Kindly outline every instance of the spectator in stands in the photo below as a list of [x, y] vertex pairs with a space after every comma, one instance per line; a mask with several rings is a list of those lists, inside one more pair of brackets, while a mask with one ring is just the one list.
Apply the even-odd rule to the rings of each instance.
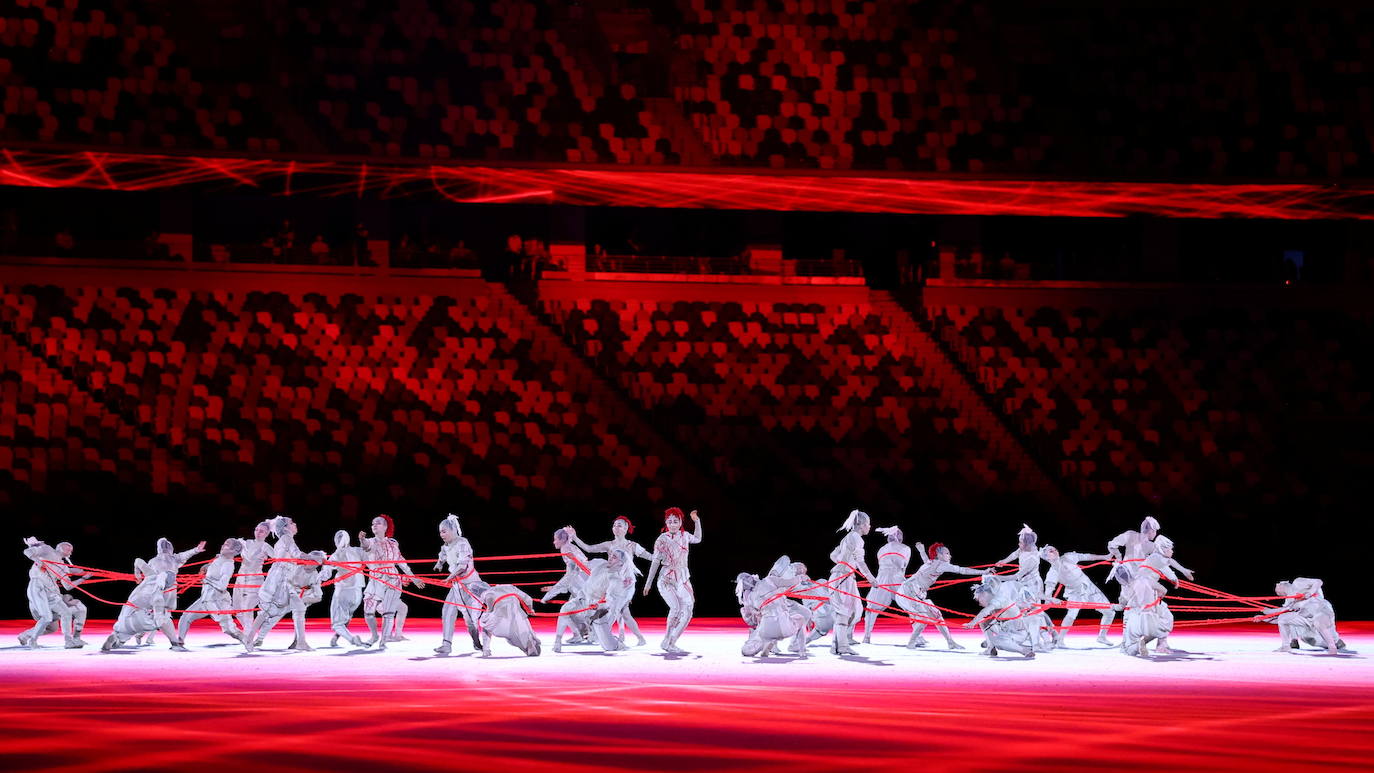
[[452, 267], [461, 267], [470, 268], [477, 261], [477, 256], [475, 252], [466, 246], [465, 240], [459, 240], [449, 253], [449, 265]]
[[370, 235], [365, 223], [359, 222], [355, 226], [352, 247], [351, 261], [356, 265], [375, 265], [371, 259], [368, 243]]
[[172, 260], [173, 258], [169, 246], [161, 241], [161, 234], [154, 229], [147, 237], [144, 241], [143, 254], [144, 258], [150, 260]]
[[314, 262], [322, 265], [329, 262], [331, 251], [322, 234], [317, 234], [310, 248], [310, 253]]

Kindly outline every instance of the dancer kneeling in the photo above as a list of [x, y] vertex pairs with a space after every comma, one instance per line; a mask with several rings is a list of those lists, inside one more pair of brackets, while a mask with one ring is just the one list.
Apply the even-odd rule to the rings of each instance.
[[1288, 597], [1281, 608], [1274, 613], [1254, 617], [1256, 621], [1270, 622], [1279, 626], [1281, 644], [1277, 651], [1286, 652], [1297, 649], [1299, 640], [1316, 647], [1325, 648], [1328, 654], [1336, 654], [1346, 650], [1346, 644], [1336, 631], [1334, 607], [1324, 598], [1321, 579], [1299, 577], [1291, 581], [1281, 581], [1275, 585], [1276, 594]]
[[982, 609], [978, 615], [962, 626], [966, 629], [981, 625], [986, 638], [986, 655], [996, 657], [1000, 649], [1017, 652], [1028, 658], [1034, 657], [1038, 625], [1026, 614], [1030, 601], [1023, 586], [1014, 581], [1005, 581], [995, 575], [990, 575], [972, 589], [974, 598]]
[[1158, 641], [1156, 648], [1157, 655], [1171, 652], [1163, 644], [1173, 627], [1173, 616], [1163, 598], [1167, 591], [1154, 573], [1147, 568], [1123, 564], [1118, 564], [1112, 575], [1122, 586], [1121, 598], [1125, 607], [1122, 648], [1125, 653], [1133, 656], [1150, 657], [1148, 646], [1151, 641]]
[[501, 637], [528, 656], [539, 656], [541, 645], [529, 622], [527, 610], [532, 607], [533, 600], [527, 593], [512, 585], [505, 584], [489, 587], [479, 594], [485, 610], [480, 616], [482, 657], [491, 657], [490, 641], [493, 636]]
[[737, 595], [741, 595], [744, 613], [757, 621], [741, 651], [744, 656], [769, 656], [779, 641], [790, 638], [792, 642], [789, 651], [802, 657], [807, 657], [805, 638], [810, 617], [805, 608], [786, 595], [796, 585], [794, 565], [788, 556], [782, 556], [775, 563], [767, 576], [761, 580], [752, 575], [741, 575], [737, 580]]

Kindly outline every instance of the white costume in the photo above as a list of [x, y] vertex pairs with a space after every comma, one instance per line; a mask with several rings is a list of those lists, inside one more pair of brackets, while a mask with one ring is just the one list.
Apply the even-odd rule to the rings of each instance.
[[853, 631], [864, 611], [863, 600], [858, 594], [857, 573], [873, 585], [879, 585], [876, 579], [866, 565], [862, 534], [867, 532], [870, 523], [868, 514], [854, 509], [839, 530], [847, 532], [839, 544], [830, 554], [830, 560], [834, 562], [828, 582], [828, 593], [835, 618], [832, 651], [837, 654], [852, 654]]
[[[1025, 524], [1018, 534], [1018, 549], [997, 563], [1001, 565], [1015, 563], [1018, 568], [1015, 574], [1003, 578], [1004, 580], [1017, 583], [1026, 591], [1029, 597], [1038, 600], [1043, 599], [1043, 582], [1040, 572], [1041, 557], [1040, 551], [1036, 545], [1038, 535]], [[1042, 642], [1042, 649], [1051, 649], [1056, 643], [1054, 627], [1049, 617], [1041, 611], [1032, 614], [1032, 623], [1038, 627], [1037, 642]]]
[[[588, 614], [588, 621], [591, 632], [597, 643], [607, 652], [625, 649], [623, 642], [612, 634], [610, 626], [614, 618], [616, 609], [621, 602], [620, 598], [613, 598], [618, 588], [623, 587], [623, 576], [619, 567], [604, 559], [592, 559], [588, 565], [591, 572], [582, 589], [585, 604], [596, 607]], [[617, 552], [617, 556], [623, 556], [624, 552]]]
[[34, 626], [19, 636], [19, 644], [35, 649], [39, 647], [37, 640], [40, 635], [48, 631], [54, 623], [60, 625], [67, 649], [80, 647], [74, 628], [73, 611], [63, 598], [58, 583], [58, 573], [65, 560], [58, 550], [32, 537], [25, 540], [24, 555], [33, 562], [28, 573], [29, 579], [26, 592], [31, 614], [35, 622]]
[[[1045, 577], [1044, 596], [1048, 599], [1054, 600], [1056, 585], [1063, 585], [1063, 598], [1071, 604], [1093, 604], [1100, 605], [1097, 609], [1101, 616], [1097, 641], [1111, 647], [1107, 637], [1108, 630], [1115, 616], [1115, 611], [1107, 597], [1085, 574], [1079, 563], [1088, 560], [1109, 560], [1111, 556], [1072, 552], [1060, 553], [1052, 546], [1046, 546], [1040, 550], [1042, 558], [1051, 564]], [[1062, 644], [1066, 635], [1081, 610], [1071, 605], [1067, 610], [1057, 637], [1058, 643]]]
[[135, 561], [135, 576], [141, 578], [123, 606], [109, 636], [102, 646], [102, 651], [108, 652], [122, 645], [130, 638], [160, 630], [166, 635], [174, 650], [185, 651], [173, 625], [167, 601], [169, 597], [167, 583], [175, 584], [175, 572], [156, 571], [140, 558]]
[[356, 648], [363, 646], [363, 641], [348, 629], [348, 625], [362, 601], [363, 588], [366, 582], [366, 556], [362, 550], [351, 545], [349, 533], [344, 530], [337, 530], [334, 538], [336, 549], [327, 559], [328, 563], [321, 573], [321, 583], [334, 578], [330, 612], [332, 632], [331, 647], [336, 646], [340, 637]]
[[178, 625], [178, 632], [183, 644], [192, 622], [208, 616], [218, 623], [225, 634], [241, 642], [244, 636], [237, 627], [231, 613], [233, 600], [229, 589], [235, 570], [234, 558], [242, 549], [242, 540], [230, 539], [225, 542], [216, 557], [207, 567], [203, 575], [200, 596], [181, 614]]
[[[612, 528], [613, 536], [611, 540], [589, 545], [580, 539], [575, 531], [568, 527], [573, 541], [588, 553], [608, 553], [615, 549], [623, 550], [632, 558], [621, 571], [631, 579], [630, 598], [632, 600], [635, 589], [635, 577], [641, 573], [633, 563], [634, 557], [652, 561], [653, 554], [636, 542], [629, 539], [627, 535], [634, 530], [628, 518], [622, 516], [615, 519]], [[623, 640], [626, 629], [634, 634], [638, 640], [636, 646], [643, 646], [646, 642], [635, 619], [631, 614], [628, 600], [624, 607], [620, 610], [617, 621], [611, 621], [613, 626], [618, 622], [621, 630], [620, 635]]]
[[922, 566], [909, 576], [898, 591], [897, 604], [912, 616], [912, 634], [906, 646], [911, 649], [927, 646], [923, 634], [926, 627], [933, 624], [945, 638], [951, 651], [965, 648], [953, 640], [939, 608], [927, 602], [930, 587], [944, 574], [949, 573], [971, 576], [981, 576], [989, 574], [985, 571], [967, 568], [950, 563], [951, 552], [938, 542], [927, 551], [922, 543], [916, 543], [917, 551], [922, 560]]
[[1014, 581], [1008, 581], [995, 575], [988, 575], [973, 590], [975, 599], [982, 609], [978, 615], [964, 625], [965, 629], [980, 625], [986, 637], [987, 655], [995, 658], [1000, 650], [1016, 652], [1033, 659], [1039, 624], [1026, 612], [1034, 606], [1034, 600], [1024, 586]]
[[[1157, 579], [1166, 579], [1176, 587], [1179, 583], [1178, 572], [1190, 580], [1194, 577], [1192, 571], [1183, 566], [1173, 558], [1174, 544], [1167, 536], [1157, 534], [1153, 540], [1152, 548], [1142, 563], [1146, 567], [1145, 571]], [[1166, 654], [1170, 652], [1167, 636], [1159, 638], [1156, 648], [1157, 653]], [[1161, 615], [1167, 616], [1167, 627], [1172, 631], [1173, 623], [1173, 615], [1166, 605], [1162, 604]]]
[[277, 605], [275, 598], [263, 597], [261, 611], [255, 621], [256, 636], [253, 640], [252, 647], [259, 647], [267, 635], [288, 612], [292, 617], [295, 630], [295, 637], [288, 649], [306, 651], [313, 651], [306, 641], [304, 624], [307, 608], [323, 599], [321, 584], [321, 569], [327, 555], [322, 551], [313, 551], [301, 556], [298, 561], [285, 563], [290, 569], [283, 579], [283, 585], [288, 602], [284, 605]]
[[1330, 655], [1346, 650], [1346, 645], [1337, 632], [1334, 608], [1324, 597], [1321, 580], [1301, 577], [1276, 584], [1276, 592], [1288, 597], [1278, 612], [1256, 618], [1278, 625], [1281, 638], [1280, 651], [1289, 651], [1290, 647], [1296, 650], [1299, 639], [1313, 646], [1325, 648]]
[[865, 618], [865, 628], [864, 643], [870, 643], [872, 631], [879, 613], [887, 609], [892, 603], [895, 597], [895, 591], [906, 581], [906, 572], [911, 558], [911, 548], [903, 543], [903, 535], [899, 527], [893, 526], [876, 529], [887, 537], [887, 542], [879, 549], [877, 565], [877, 581], [870, 589], [866, 597], [867, 607]]
[[240, 565], [233, 589], [233, 608], [243, 610], [236, 615], [241, 626], [246, 630], [251, 628], [255, 612], [259, 604], [259, 594], [261, 586], [265, 580], [264, 563], [271, 553], [271, 547], [265, 538], [271, 533], [269, 521], [264, 521], [256, 525], [254, 539], [243, 541], [243, 548], [240, 554]]
[[1162, 654], [1170, 651], [1162, 645], [1173, 628], [1173, 617], [1163, 598], [1167, 591], [1154, 573], [1145, 568], [1126, 564], [1119, 564], [1113, 576], [1122, 586], [1122, 600], [1125, 607], [1122, 648], [1127, 655], [1149, 657], [1148, 644], [1157, 639], [1160, 643], [1156, 650]]
[[480, 618], [483, 657], [491, 656], [490, 641], [493, 636], [504, 638], [513, 646], [530, 656], [540, 655], [541, 645], [529, 622], [527, 611], [532, 605], [533, 601], [529, 595], [513, 585], [504, 584], [490, 587], [481, 594], [482, 603], [485, 609]]
[[574, 641], [584, 640], [591, 634], [588, 625], [589, 612], [580, 610], [589, 605], [585, 590], [590, 571], [587, 557], [577, 545], [572, 543], [572, 536], [567, 529], [558, 529], [554, 535], [554, 545], [560, 552], [565, 565], [564, 573], [557, 582], [547, 588], [540, 602], [547, 603], [558, 594], [567, 594], [568, 598], [564, 606], [564, 612], [559, 614], [555, 622], [554, 652], [561, 652], [562, 635], [565, 630], [570, 632]]
[[741, 651], [744, 656], [768, 656], [783, 639], [793, 639], [789, 651], [807, 658], [805, 646], [809, 616], [807, 609], [785, 595], [795, 584], [795, 571], [790, 558], [784, 556], [776, 561], [766, 578], [758, 579], [751, 575], [742, 575], [741, 578], [755, 578], [751, 581], [737, 582], [737, 595], [742, 595], [742, 607], [747, 615], [756, 621]]
[[[656, 540], [645, 592], [648, 584], [652, 584], [659, 569], [657, 588], [669, 609], [662, 648], [671, 654], [681, 654], [686, 653], [675, 644], [692, 618], [695, 600], [688, 567], [688, 554], [690, 545], [701, 543], [702, 526], [694, 511], [695, 532], [687, 532], [681, 529], [682, 515], [681, 510], [674, 507], [665, 511], [665, 530]], [[673, 529], [667, 523], [672, 519], [676, 519], [678, 529]]]
[[483, 607], [479, 590], [485, 586], [477, 572], [470, 543], [464, 538], [456, 515], [450, 513], [440, 525], [440, 534], [443, 541], [434, 570], [440, 571], [447, 567], [449, 573], [445, 580], [449, 587], [441, 614], [443, 641], [436, 653], [446, 655], [451, 652], [451, 642], [459, 614], [463, 617], [475, 650], [481, 651], [483, 647], [477, 622]]
[[819, 585], [809, 578], [805, 564], [801, 562], [793, 562], [795, 585], [787, 592], [800, 604], [805, 607], [809, 615], [807, 644], [820, 639], [834, 630], [835, 617], [829, 596], [829, 590]]
[[290, 579], [299, 565], [294, 562], [302, 557], [302, 552], [296, 545], [294, 537], [296, 526], [290, 517], [279, 515], [269, 521], [272, 534], [276, 541], [266, 573], [259, 589], [259, 611], [255, 617], [249, 635], [244, 639], [245, 648], [249, 651], [261, 645], [267, 631], [289, 612], [292, 616], [298, 642], [304, 642], [305, 606], [297, 595], [292, 593]]
[[[423, 589], [425, 583], [412, 573], [400, 550], [398, 541], [393, 538], [394, 524], [388, 516], [380, 515], [372, 520], [374, 536], [370, 537], [360, 533], [360, 545], [367, 554], [367, 573], [369, 578], [363, 593], [364, 616], [371, 635], [368, 645], [377, 643], [379, 649], [384, 649], [387, 642], [401, 639], [396, 628], [403, 587], [408, 581]], [[375, 617], [379, 614], [383, 617], [379, 632]]]
[[[88, 610], [85, 604], [72, 593], [68, 593], [91, 576], [84, 569], [71, 565], [72, 544], [67, 541], [56, 544], [56, 549], [62, 560], [62, 564], [48, 565], [53, 571], [55, 580], [62, 592], [61, 597], [71, 614], [72, 626], [72, 648], [84, 647], [86, 643], [80, 637], [87, 619]], [[54, 633], [61, 628], [61, 619], [56, 619], [48, 625], [44, 633]]]
[[[1129, 530], [1118, 535], [1108, 542], [1108, 553], [1114, 560], [1132, 563], [1138, 563], [1155, 550], [1154, 540], [1160, 528], [1158, 521], [1152, 516], [1146, 516], [1143, 520], [1139, 531]], [[1113, 580], [1117, 568], [1120, 564], [1116, 564], [1106, 579]]]

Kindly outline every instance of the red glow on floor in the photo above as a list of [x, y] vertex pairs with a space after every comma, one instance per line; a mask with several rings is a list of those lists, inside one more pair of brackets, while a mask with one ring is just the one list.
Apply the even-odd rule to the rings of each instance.
[[1121, 217], [1136, 214], [1197, 218], [1374, 219], [1374, 187], [1307, 184], [1194, 184], [1098, 181], [959, 179], [895, 176], [770, 174], [749, 172], [550, 167], [504, 167], [374, 164], [349, 160], [289, 160], [4, 149], [0, 164], [0, 184], [56, 188], [85, 188], [144, 191], [208, 184], [330, 195], [362, 195], [365, 190], [385, 197], [437, 194], [462, 203], [506, 203], [518, 201], [578, 205], [929, 214]]
[[[1175, 645], [1193, 651], [1180, 659], [1144, 662], [1107, 650], [1090, 650], [1087, 628], [1079, 650], [994, 662], [970, 653], [913, 652], [901, 649], [902, 625], [879, 628], [880, 644], [861, 646], [862, 658], [843, 663], [817, 648], [811, 661], [747, 661], [737, 656], [742, 629], [736, 621], [695, 621], [682, 642], [702, 654], [670, 663], [650, 647], [611, 657], [581, 649], [528, 660], [494, 644], [495, 659], [428, 657], [436, 623], [416, 620], [407, 626], [414, 640], [385, 652], [241, 655], [208, 625], [192, 630], [190, 654], [168, 653], [164, 644], [109, 655], [50, 646], [36, 653], [12, 646], [19, 622], [0, 625], [1, 764], [6, 768], [78, 771], [178, 769], [211, 764], [263, 772], [351, 768], [430, 770], [750, 769], [812, 771], [837, 769], [1044, 770], [1103, 768], [1154, 770], [1367, 769], [1374, 742], [1374, 695], [1369, 662], [1364, 656], [1273, 655], [1279, 669], [1247, 669], [1232, 662], [1272, 644], [1273, 629], [1255, 625], [1177, 635]], [[1342, 624], [1355, 649], [1374, 650], [1374, 624]], [[328, 634], [316, 620], [310, 638], [317, 647]], [[646, 635], [655, 640], [662, 621], [651, 621]]]

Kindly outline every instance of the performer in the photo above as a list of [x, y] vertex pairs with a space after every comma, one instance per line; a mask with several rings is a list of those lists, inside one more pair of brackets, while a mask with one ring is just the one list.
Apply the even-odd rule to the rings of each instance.
[[541, 644], [529, 623], [527, 610], [531, 608], [533, 601], [529, 595], [515, 586], [504, 584], [490, 587], [480, 594], [485, 610], [480, 617], [482, 644], [482, 657], [491, 657], [490, 641], [493, 636], [499, 636], [529, 656], [539, 656], [541, 649]]
[[830, 554], [830, 559], [834, 562], [827, 585], [835, 618], [832, 652], [836, 654], [854, 654], [850, 646], [853, 642], [853, 630], [863, 612], [862, 599], [858, 595], [856, 572], [874, 586], [880, 584], [867, 567], [864, 555], [863, 537], [871, 529], [871, 522], [867, 513], [853, 509], [839, 531], [847, 532], [840, 543]]
[[1038, 632], [1037, 623], [1028, 622], [1025, 612], [1030, 599], [1024, 586], [1017, 582], [994, 575], [987, 575], [973, 589], [974, 600], [982, 609], [975, 617], [962, 626], [966, 629], [981, 626], [986, 638], [986, 655], [996, 657], [1000, 649], [1017, 652], [1029, 659], [1035, 656], [1035, 640]]
[[[74, 548], [71, 542], [64, 542], [57, 543], [56, 548], [63, 561], [62, 565], [54, 568], [58, 570], [58, 585], [65, 591], [60, 595], [72, 614], [72, 629], [74, 642], [78, 647], [84, 647], [86, 643], [80, 638], [88, 615], [87, 606], [72, 593], [65, 592], [73, 589], [92, 576], [84, 569], [72, 565], [71, 561]], [[51, 633], [58, 629], [58, 622], [50, 623], [46, 632]]]
[[224, 541], [216, 557], [207, 567], [203, 577], [200, 595], [181, 615], [178, 626], [179, 637], [184, 644], [191, 622], [208, 616], [218, 623], [225, 634], [242, 643], [243, 634], [236, 625], [231, 612], [233, 602], [229, 588], [234, 574], [235, 566], [234, 558], [242, 551], [243, 542], [235, 537]]
[[697, 510], [693, 510], [690, 515], [694, 523], [694, 533], [682, 531], [682, 510], [671, 506], [665, 512], [665, 527], [655, 543], [653, 555], [643, 594], [647, 596], [661, 565], [663, 573], [658, 578], [657, 587], [669, 609], [665, 635], [660, 647], [669, 654], [686, 654], [676, 643], [693, 616], [694, 598], [688, 566], [689, 545], [701, 543], [702, 527]]
[[35, 622], [34, 626], [18, 636], [20, 645], [33, 649], [39, 649], [38, 637], [49, 630], [52, 624], [58, 624], [64, 636], [65, 647], [70, 649], [79, 648], [74, 630], [73, 612], [63, 599], [56, 578], [57, 565], [65, 563], [59, 551], [34, 537], [24, 538], [24, 556], [32, 561], [26, 593], [31, 614]]
[[611, 625], [617, 608], [623, 604], [624, 586], [622, 565], [627, 556], [624, 551], [616, 549], [611, 551], [609, 559], [592, 559], [588, 565], [591, 573], [582, 589], [584, 605], [594, 606], [587, 618], [590, 630], [598, 644], [607, 652], [625, 649], [623, 641], [612, 634]]
[[785, 595], [795, 584], [795, 570], [789, 556], [781, 556], [774, 564], [765, 578], [759, 579], [754, 575], [742, 575], [743, 584], [737, 578], [737, 594], [744, 590], [742, 606], [756, 622], [741, 651], [745, 657], [770, 655], [779, 642], [789, 638], [793, 640], [789, 650], [803, 658], [807, 657], [805, 642], [809, 620], [807, 609]]
[[[1118, 535], [1108, 542], [1108, 553], [1116, 561], [1131, 561], [1144, 558], [1154, 550], [1154, 539], [1158, 534], [1160, 527], [1159, 522], [1152, 516], [1147, 515], [1142, 521], [1139, 531], [1129, 530]], [[1108, 580], [1113, 579], [1110, 574]]]
[[[169, 615], [178, 608], [178, 591], [177, 572], [190, 558], [203, 551], [206, 543], [202, 540], [196, 547], [180, 552], [175, 552], [172, 543], [163, 537], [157, 541], [157, 553], [144, 564], [147, 571], [165, 575], [166, 608]], [[142, 644], [145, 636], [150, 644], [155, 629], [150, 629], [135, 636], [135, 644]], [[136, 580], [141, 580], [140, 569], [136, 563], [134, 575]], [[174, 643], [173, 649], [177, 648]]]
[[905, 580], [900, 589], [897, 601], [900, 607], [912, 616], [912, 634], [906, 646], [911, 649], [925, 647], [927, 643], [923, 636], [924, 630], [933, 623], [946, 640], [948, 648], [952, 650], [961, 650], [965, 648], [953, 640], [939, 608], [927, 601], [930, 588], [943, 574], [949, 573], [970, 576], [984, 576], [990, 574], [985, 570], [971, 569], [952, 564], [952, 552], [942, 543], [934, 543], [928, 550], [919, 541], [916, 545], [917, 553], [922, 558], [922, 566]]
[[[996, 564], [999, 566], [1014, 564], [1018, 567], [1016, 573], [1005, 578], [1022, 586], [1031, 598], [1037, 601], [1043, 600], [1043, 581], [1040, 574], [1041, 555], [1036, 543], [1038, 538], [1035, 532], [1025, 523], [1018, 534], [1018, 549]], [[1035, 638], [1042, 650], [1052, 649], [1056, 642], [1053, 623], [1041, 607], [1040, 611], [1029, 611], [1032, 621], [1039, 629]]]
[[752, 638], [754, 629], [759, 625], [760, 610], [751, 603], [751, 596], [754, 588], [761, 579], [755, 574], [742, 572], [737, 575], [735, 582], [735, 593], [741, 608], [741, 616], [746, 625], [750, 629]]
[[589, 605], [584, 591], [590, 572], [587, 556], [573, 543], [569, 526], [555, 531], [553, 537], [553, 546], [561, 553], [565, 566], [565, 572], [555, 584], [541, 588], [545, 592], [540, 602], [549, 603], [554, 596], [565, 593], [569, 596], [564, 606], [566, 613], [558, 615], [555, 622], [554, 652], [561, 652], [563, 631], [567, 630], [572, 636], [572, 643], [578, 643], [589, 636], [588, 612], [573, 612]]
[[1336, 631], [1334, 607], [1324, 598], [1321, 579], [1299, 577], [1291, 581], [1281, 581], [1275, 585], [1276, 595], [1287, 597], [1278, 611], [1254, 617], [1256, 621], [1278, 624], [1281, 642], [1278, 652], [1287, 652], [1298, 649], [1298, 640], [1303, 641], [1313, 646], [1325, 648], [1328, 654], [1336, 654], [1346, 650], [1346, 644]]
[[338, 641], [341, 637], [353, 647], [364, 647], [363, 641], [349, 630], [348, 625], [361, 603], [363, 589], [366, 582], [366, 556], [362, 550], [351, 545], [350, 536], [346, 530], [337, 530], [334, 536], [335, 552], [326, 558], [328, 562], [320, 574], [321, 584], [333, 578], [333, 592], [330, 609], [332, 634], [330, 648], [338, 647]]
[[478, 619], [482, 612], [482, 602], [476, 586], [484, 585], [475, 567], [471, 545], [462, 533], [458, 517], [450, 512], [438, 527], [442, 543], [434, 571], [441, 571], [447, 566], [449, 573], [445, 580], [449, 588], [441, 614], [443, 642], [434, 652], [441, 655], [450, 655], [457, 616], [462, 615], [476, 651], [481, 651], [483, 647], [477, 624]]
[[1051, 601], [1058, 602], [1054, 592], [1057, 585], [1062, 584], [1064, 588], [1063, 597], [1069, 604], [1056, 639], [1058, 645], [1062, 645], [1081, 609], [1074, 604], [1096, 604], [1101, 617], [1097, 641], [1108, 646], [1113, 646], [1107, 637], [1109, 628], [1115, 616], [1115, 611], [1106, 596], [1085, 574], [1079, 564], [1087, 560], [1100, 561], [1111, 560], [1109, 555], [1087, 554], [1072, 552], [1061, 554], [1053, 545], [1041, 548], [1041, 557], [1051, 565], [1045, 577], [1044, 596]]
[[[275, 542], [271, 555], [272, 561], [259, 587], [259, 609], [244, 641], [247, 652], [261, 646], [267, 630], [266, 622], [279, 610], [291, 611], [298, 641], [304, 642], [305, 609], [298, 598], [291, 598], [289, 579], [298, 565], [293, 562], [303, 556], [295, 541], [298, 525], [288, 516], [278, 515], [268, 521], [269, 531]], [[273, 625], [283, 616], [277, 615]]]
[[168, 600], [168, 583], [175, 587], [175, 570], [169, 572], [157, 570], [141, 559], [136, 559], [134, 575], [140, 579], [120, 612], [110, 635], [102, 645], [102, 652], [108, 652], [124, 644], [129, 638], [160, 630], [166, 635], [174, 651], [186, 651], [172, 622]]
[[806, 565], [801, 562], [794, 562], [792, 566], [796, 585], [789, 591], [789, 595], [806, 598], [797, 598], [798, 602], [808, 609], [809, 619], [807, 643], [811, 643], [829, 634], [834, 630], [835, 620], [834, 610], [830, 602], [829, 590], [809, 578]]
[[[608, 553], [613, 549], [623, 549], [633, 558], [622, 571], [632, 579], [631, 596], [633, 596], [633, 580], [640, 572], [633, 562], [634, 557], [652, 561], [653, 554], [627, 536], [635, 531], [630, 519], [622, 515], [615, 518], [612, 525], [612, 540], [589, 545], [582, 541], [571, 526], [565, 527], [571, 537], [581, 548], [589, 553]], [[637, 642], [636, 646], [644, 646], [646, 642], [627, 604], [620, 614], [619, 623], [623, 640], [626, 628], [635, 635]]]
[[[397, 541], [394, 537], [394, 523], [390, 516], [381, 513], [371, 521], [373, 536], [369, 537], [365, 532], [359, 532], [360, 545], [368, 554], [368, 581], [363, 594], [364, 615], [371, 635], [367, 645], [378, 644], [378, 650], [384, 650], [388, 641], [396, 635], [395, 624], [401, 601], [402, 587], [411, 582], [418, 588], [425, 588], [424, 580], [414, 575], [402, 555]], [[379, 634], [375, 617], [379, 613], [382, 617], [381, 630]]]
[[899, 526], [879, 527], [877, 531], [885, 535], [888, 542], [879, 550], [877, 581], [870, 589], [866, 597], [867, 607], [865, 618], [865, 634], [863, 640], [864, 644], [871, 643], [871, 635], [879, 613], [890, 606], [894, 598], [894, 591], [904, 583], [912, 549], [903, 543], [903, 534]]
[[[279, 562], [290, 568], [282, 579], [280, 593], [273, 585], [271, 594], [266, 584], [261, 599], [261, 611], [255, 620], [252, 647], [260, 647], [266, 636], [279, 621], [289, 613], [293, 619], [295, 636], [288, 650], [313, 651], [306, 640], [304, 623], [308, 607], [322, 600], [323, 595], [320, 573], [327, 555], [322, 551], [312, 551], [293, 560]], [[271, 574], [277, 563], [269, 571], [269, 580]]]
[[[1176, 571], [1191, 581], [1193, 577], [1192, 571], [1178, 563], [1174, 558], [1174, 542], [1163, 534], [1157, 534], [1153, 540], [1153, 548], [1141, 563], [1148, 568], [1144, 570], [1161, 579], [1166, 579], [1177, 588], [1179, 581]], [[1167, 628], [1171, 631], [1173, 627], [1173, 616], [1167, 605], [1162, 604], [1158, 614], [1167, 618]], [[1156, 652], [1162, 654], [1171, 654], [1166, 635], [1157, 641]]]
[[1122, 602], [1124, 606], [1124, 624], [1122, 648], [1126, 654], [1146, 658], [1150, 657], [1148, 646], [1151, 641], [1158, 641], [1157, 654], [1169, 654], [1170, 650], [1163, 645], [1173, 626], [1173, 618], [1163, 598], [1167, 591], [1154, 573], [1143, 567], [1123, 563], [1116, 566], [1113, 576], [1122, 586]]
[[243, 540], [243, 548], [240, 555], [240, 565], [237, 576], [233, 584], [233, 608], [243, 610], [237, 614], [238, 622], [244, 631], [251, 629], [255, 612], [259, 605], [259, 591], [265, 579], [263, 566], [272, 549], [267, 540], [271, 532], [269, 521], [262, 521], [255, 526], [252, 540]]

